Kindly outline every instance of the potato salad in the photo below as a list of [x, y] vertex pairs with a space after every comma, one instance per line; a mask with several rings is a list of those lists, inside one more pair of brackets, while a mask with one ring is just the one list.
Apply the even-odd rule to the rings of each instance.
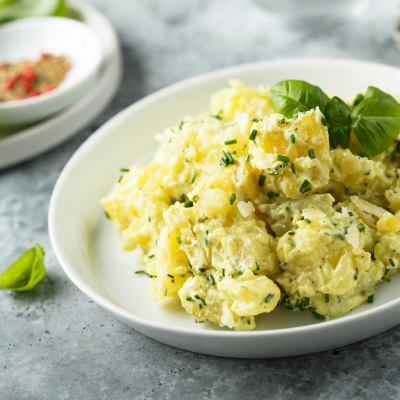
[[366, 302], [371, 303], [377, 290], [383, 290], [400, 265], [400, 137], [400, 106], [393, 97], [373, 87], [347, 101], [326, 95], [321, 89], [306, 82], [290, 80], [272, 86], [249, 87], [237, 80], [231, 80], [230, 87], [212, 95], [209, 111], [194, 117], [186, 115], [173, 126], [156, 135], [161, 145], [149, 165], [120, 169], [123, 173], [115, 187], [102, 201], [106, 215], [122, 238], [122, 250], [141, 249], [142, 273], [149, 277], [151, 286], [149, 298], [153, 302], [172, 297], [199, 323], [211, 323], [241, 331], [249, 331], [256, 328], [256, 315], [272, 312], [277, 306], [287, 307], [295, 312], [308, 311], [321, 321], [342, 315]]

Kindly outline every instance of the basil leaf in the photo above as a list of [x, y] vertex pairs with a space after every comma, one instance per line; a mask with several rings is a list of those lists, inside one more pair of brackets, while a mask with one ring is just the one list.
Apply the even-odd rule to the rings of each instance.
[[394, 98], [388, 94], [374, 87], [369, 86], [363, 100], [351, 111], [352, 127], [359, 144], [364, 153], [371, 157], [381, 153], [389, 147], [399, 134], [400, 130], [400, 106]]
[[339, 145], [343, 148], [348, 148], [350, 141], [351, 110], [341, 99], [335, 96], [327, 103], [325, 110], [325, 116], [328, 123], [329, 140], [331, 148], [335, 148]]
[[28, 291], [37, 285], [45, 275], [45, 268], [43, 263], [44, 253], [43, 249], [38, 243], [36, 246], [28, 250], [16, 261], [7, 269], [0, 274], [0, 289], [4, 290], [21, 291]]
[[324, 113], [326, 105], [330, 98], [318, 87], [310, 84], [304, 81], [294, 80], [285, 80], [274, 85], [271, 89], [269, 96], [271, 105], [275, 112], [282, 114], [288, 118], [296, 118], [299, 112], [305, 112], [314, 109], [318, 106], [323, 114]]

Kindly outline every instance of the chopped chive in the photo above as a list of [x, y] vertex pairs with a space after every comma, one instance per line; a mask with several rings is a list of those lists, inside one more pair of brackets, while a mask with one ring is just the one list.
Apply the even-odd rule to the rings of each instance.
[[308, 224], [311, 224], [311, 220], [307, 219], [304, 219], [304, 222]]
[[292, 161], [291, 163], [291, 167], [293, 174], [296, 174], [296, 168], [294, 163]]
[[370, 295], [367, 300], [368, 303], [373, 303], [373, 297], [375, 296], [371, 295]]
[[334, 212], [330, 212], [328, 215], [328, 217], [330, 217], [334, 216]]
[[118, 181], [119, 184], [122, 180], [123, 178], [123, 176], [122, 175], [121, 175]]
[[215, 280], [212, 274], [211, 273], [207, 275], [207, 279], [208, 281], [211, 285], [215, 285]]
[[293, 134], [291, 134], [289, 138], [289, 142], [291, 145], [295, 144], [296, 140], [295, 142], [295, 135]]
[[307, 308], [308, 307], [310, 303], [310, 299], [309, 297], [305, 297], [304, 302], [304, 308]]
[[120, 172], [130, 172], [130, 169], [128, 168], [122, 168], [121, 167]]
[[258, 263], [256, 261], [255, 263], [257, 272], [259, 269], [260, 271], [260, 267]]
[[188, 260], [188, 264], [191, 269], [193, 269], [193, 267], [190, 261], [191, 260]]
[[179, 245], [182, 243], [181, 237], [176, 237], [176, 239]]
[[166, 275], [170, 277], [170, 278], [174, 278], [174, 276], [169, 274]]
[[234, 201], [235, 203], [236, 198], [236, 194], [235, 193], [231, 193], [233, 194], [231, 195], [229, 201], [231, 206], [232, 204], [233, 206]]
[[232, 151], [231, 154], [234, 155], [238, 153], [236, 151]]
[[202, 307], [202, 304], [199, 304], [199, 308], [201, 311]]
[[306, 192], [311, 190], [311, 184], [306, 178], [300, 188], [300, 191], [302, 194], [306, 193]]
[[308, 152], [309, 157], [312, 159], [316, 158], [315, 157], [315, 153], [314, 149], [310, 149]]
[[300, 220], [304, 220], [304, 216], [303, 215], [300, 219]]
[[148, 221], [151, 222], [151, 217], [148, 217]]
[[278, 168], [281, 169], [283, 169], [287, 167], [288, 166], [288, 162], [281, 162], [281, 164], [279, 164]]
[[393, 260], [394, 259], [389, 258], [389, 263], [390, 261], [391, 266], [395, 266], [395, 264]]
[[269, 172], [269, 175], [279, 175], [279, 172], [275, 171], [271, 172]]
[[249, 321], [248, 319], [247, 324], [250, 325], [250, 320]]
[[234, 277], [234, 279], [237, 279], [241, 274], [242, 276], [242, 271], [238, 271]]
[[290, 162], [290, 158], [286, 156], [281, 155], [277, 155], [277, 160], [280, 161], [288, 163]]
[[226, 162], [225, 159], [221, 158], [220, 160], [220, 164], [224, 166], [225, 168], [228, 167], [229, 163]]
[[250, 154], [247, 154], [245, 161], [249, 161], [250, 159]]
[[274, 294], [269, 294], [264, 301], [266, 303], [270, 303], [273, 299], [275, 296]]
[[255, 118], [253, 118], [252, 121], [255, 122], [259, 122], [259, 119]]
[[358, 228], [359, 232], [361, 232], [365, 231], [365, 227], [363, 223], [359, 223], [361, 224], [357, 225], [357, 230]]
[[190, 179], [190, 183], [193, 184], [195, 180], [197, 174], [195, 173], [197, 172], [192, 172]]
[[180, 197], [180, 201], [179, 199], [180, 203], [184, 203], [185, 201], [185, 194], [182, 193]]
[[110, 216], [106, 210], [104, 210], [104, 213], [107, 219], [110, 219]]
[[205, 305], [206, 305], [206, 303], [200, 296], [196, 294], [197, 295], [193, 295], [195, 296], [193, 297], [199, 300]]
[[286, 123], [286, 121], [285, 117], [281, 117], [276, 120], [280, 123]]
[[281, 269], [282, 269], [289, 264], [285, 261], [284, 261], [277, 266]]
[[395, 150], [391, 152], [391, 162], [394, 163], [396, 162], [396, 152]]
[[323, 115], [321, 115], [321, 121], [324, 126], [327, 126], [327, 122], [325, 116]]
[[349, 229], [346, 225], [343, 229], [346, 235], [348, 233], [348, 229]]
[[293, 212], [292, 211], [288, 206], [285, 206], [285, 211], [287, 211], [289, 213]]
[[318, 314], [314, 309], [310, 307], [310, 308], [307, 309], [319, 320], [325, 320], [326, 318], [322, 315]]
[[153, 254], [148, 257], [150, 259], [156, 256]]
[[288, 234], [291, 235], [295, 235], [295, 232], [293, 231], [289, 231]]
[[354, 216], [353, 212], [349, 211], [351, 212], [348, 212], [349, 216]]
[[225, 277], [225, 270], [226, 269], [222, 268], [222, 277]]
[[193, 202], [196, 203], [197, 203], [198, 199], [199, 201], [199, 196], [198, 195], [194, 195], [193, 198]]
[[344, 240], [344, 236], [339, 234], [336, 234], [335, 237], [340, 240], [343, 241]]
[[190, 296], [186, 296], [186, 300], [189, 301], [193, 302], [194, 301], [192, 297]]
[[231, 153], [228, 151], [227, 154], [228, 158], [230, 162], [230, 164], [234, 164], [235, 161]]
[[370, 175], [371, 171], [369, 168], [365, 174], [366, 175]]
[[[269, 199], [275, 198], [280, 196], [279, 195], [278, 193], [268, 192], [267, 195]], [[262, 186], [261, 184], [260, 186]], [[265, 177], [264, 178], [265, 180]]]
[[231, 140], [225, 141], [224, 144], [227, 145], [235, 144], [237, 143], [237, 139], [233, 139]]
[[193, 202], [189, 200], [187, 200], [186, 202], [185, 200], [184, 207], [187, 208], [193, 207]]
[[249, 135], [249, 140], [254, 141], [258, 131], [255, 129], [254, 128], [251, 132], [250, 137]]
[[329, 294], [325, 294], [325, 303], [329, 303]]
[[149, 276], [149, 275], [146, 271], [142, 270], [137, 270], [139, 271], [135, 271], [135, 274], [142, 274], [142, 273]]
[[388, 278], [389, 272], [388, 268], [387, 270], [386, 268], [383, 278], [382, 276], [382, 280], [388, 283], [392, 282], [391, 281], [389, 277]]
[[258, 185], [261, 187], [263, 187], [266, 176], [262, 174], [259, 175]]

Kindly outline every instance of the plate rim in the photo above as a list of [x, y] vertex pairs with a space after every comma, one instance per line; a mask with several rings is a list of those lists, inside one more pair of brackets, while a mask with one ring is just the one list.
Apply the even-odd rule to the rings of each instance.
[[371, 309], [352, 315], [345, 315], [335, 319], [314, 324], [295, 327], [255, 331], [235, 331], [201, 330], [192, 328], [169, 325], [163, 322], [159, 322], [147, 319], [124, 309], [108, 300], [99, 294], [71, 271], [63, 258], [59, 243], [57, 239], [55, 223], [56, 219], [57, 206], [62, 195], [62, 187], [76, 161], [80, 159], [97, 141], [101, 141], [103, 136], [107, 136], [114, 125], [118, 125], [124, 119], [134, 110], [140, 109], [157, 98], [161, 98], [188, 86], [196, 84], [204, 80], [216, 78], [229, 73], [233, 76], [237, 71], [258, 69], [280, 65], [284, 66], [296, 64], [344, 64], [352, 64], [360, 67], [364, 66], [380, 68], [394, 72], [400, 75], [400, 68], [381, 63], [342, 58], [289, 58], [247, 63], [219, 69], [194, 76], [170, 85], [146, 96], [122, 110], [97, 129], [76, 151], [64, 167], [57, 181], [50, 200], [48, 219], [49, 232], [52, 245], [56, 256], [62, 268], [70, 280], [86, 295], [107, 311], [118, 317], [147, 328], [155, 329], [162, 332], [184, 334], [192, 336], [223, 338], [229, 336], [229, 339], [237, 338], [262, 337], [289, 335], [310, 331], [314, 334], [330, 330], [349, 323], [355, 323], [366, 318], [372, 318], [382, 315], [382, 311], [389, 312], [400, 305], [400, 297]]

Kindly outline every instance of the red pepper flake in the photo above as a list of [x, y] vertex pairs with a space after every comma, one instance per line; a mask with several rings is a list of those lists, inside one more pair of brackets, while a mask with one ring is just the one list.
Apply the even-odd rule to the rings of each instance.
[[13, 64], [5, 63], [0, 64], [0, 102], [24, 99], [30, 97], [35, 97], [41, 94], [49, 92], [57, 88], [65, 78], [71, 66], [69, 60], [64, 56], [55, 56], [45, 53], [41, 53], [39, 61], [35, 62], [31, 61], [25, 61]]

